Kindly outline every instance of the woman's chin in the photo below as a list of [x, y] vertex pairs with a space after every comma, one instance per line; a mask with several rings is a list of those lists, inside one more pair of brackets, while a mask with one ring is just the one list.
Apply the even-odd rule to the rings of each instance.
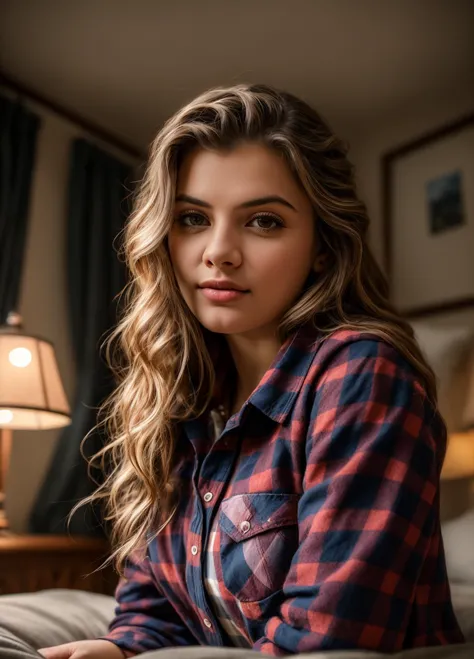
[[208, 330], [215, 333], [224, 334], [241, 334], [252, 330], [259, 325], [258, 322], [252, 323], [247, 319], [241, 317], [239, 318], [232, 318], [230, 314], [221, 313], [218, 318], [216, 315], [212, 314], [213, 318], [210, 314], [203, 314], [198, 317], [199, 322]]
[[228, 335], [233, 334], [239, 334], [243, 332], [248, 331], [248, 327], [242, 323], [214, 323], [204, 322], [200, 320], [201, 324], [207, 329], [211, 332], [220, 334], [224, 334]]

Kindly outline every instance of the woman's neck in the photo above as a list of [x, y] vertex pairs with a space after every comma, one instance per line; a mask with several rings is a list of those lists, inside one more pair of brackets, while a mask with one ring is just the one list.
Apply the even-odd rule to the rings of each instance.
[[230, 415], [239, 411], [244, 403], [258, 385], [265, 373], [271, 365], [281, 346], [281, 342], [275, 332], [258, 336], [240, 335], [230, 335], [226, 336], [237, 374], [237, 379], [230, 411]]

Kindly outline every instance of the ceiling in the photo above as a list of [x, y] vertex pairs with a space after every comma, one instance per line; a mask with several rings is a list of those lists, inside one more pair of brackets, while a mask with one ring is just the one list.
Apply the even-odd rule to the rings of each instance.
[[0, 69], [22, 83], [140, 147], [145, 147], [167, 116], [198, 93], [210, 87], [248, 81], [269, 83], [296, 93], [314, 105], [344, 137], [363, 132], [385, 116], [404, 111], [411, 104], [429, 103], [474, 84], [474, 0], [193, 0], [0, 0]]

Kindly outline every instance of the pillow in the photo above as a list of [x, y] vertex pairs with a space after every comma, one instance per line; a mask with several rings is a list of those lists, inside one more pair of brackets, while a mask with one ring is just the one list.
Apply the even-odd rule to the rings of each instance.
[[474, 585], [474, 508], [470, 508], [467, 512], [451, 520], [447, 521], [442, 524], [442, 535], [445, 549], [447, 570], [450, 582], [459, 582]]
[[434, 371], [437, 379], [439, 408], [446, 421], [448, 428], [451, 432], [463, 430], [468, 422], [466, 418], [467, 398], [469, 394], [468, 389], [474, 389], [474, 362], [472, 358], [474, 351], [474, 327], [470, 325], [464, 326], [435, 326], [425, 322], [413, 322], [412, 326], [414, 330], [415, 336], [426, 359]]
[[418, 342], [421, 348], [440, 381], [444, 382], [450, 379], [452, 372], [458, 361], [460, 354], [473, 339], [474, 335], [474, 328], [467, 326], [444, 327], [431, 325], [426, 322], [413, 322], [411, 324]]
[[474, 348], [472, 348], [466, 362], [466, 370], [468, 374], [468, 380], [465, 386], [465, 403], [462, 415], [462, 420], [465, 427], [470, 428], [474, 428]]
[[474, 584], [455, 583], [451, 583], [451, 594], [454, 611], [459, 624], [467, 642], [474, 642]]

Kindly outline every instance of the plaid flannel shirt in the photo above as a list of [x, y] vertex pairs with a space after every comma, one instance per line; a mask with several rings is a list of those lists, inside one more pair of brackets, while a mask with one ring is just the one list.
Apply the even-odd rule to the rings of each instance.
[[227, 646], [232, 644], [217, 618], [204, 585], [205, 554], [213, 520], [218, 515], [213, 547], [220, 598], [250, 648], [274, 656], [320, 650], [357, 649], [391, 652], [413, 647], [465, 642], [451, 604], [439, 515], [439, 477], [446, 450], [446, 431], [442, 420], [432, 407], [417, 376], [397, 350], [371, 334], [341, 330], [323, 338], [306, 325], [288, 338], [260, 383], [238, 413], [231, 417], [215, 443], [209, 438], [207, 416], [181, 423], [178, 445], [180, 458], [177, 467], [183, 487], [178, 513], [156, 538], [149, 540], [146, 559], [129, 558], [124, 579], [118, 584], [116, 615], [105, 638], [117, 644], [128, 656], [157, 648], [194, 645]]

